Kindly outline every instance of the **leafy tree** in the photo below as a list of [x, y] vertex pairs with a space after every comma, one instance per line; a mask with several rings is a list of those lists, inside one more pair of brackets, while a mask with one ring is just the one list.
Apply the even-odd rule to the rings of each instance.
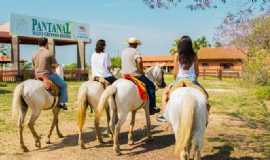
[[29, 70], [32, 69], [32, 65], [33, 67], [32, 62], [27, 62], [25, 63], [24, 63], [22, 67], [24, 71], [25, 70]]
[[75, 63], [70, 63], [72, 64], [68, 64], [64, 65], [64, 69], [73, 70], [77, 69], [77, 64]]
[[119, 56], [115, 56], [117, 57], [112, 57], [111, 62], [112, 60], [112, 68], [121, 68], [121, 57]]
[[0, 54], [3, 55], [8, 55], [11, 51], [11, 50], [10, 46], [4, 44], [0, 44]]
[[222, 47], [223, 46], [221, 42], [216, 41], [215, 43], [214, 41], [213, 47], [218, 48], [218, 47]]
[[[207, 47], [211, 47], [211, 45], [208, 41], [205, 36], [203, 36], [193, 41], [193, 47], [195, 52], [196, 52], [201, 48]], [[177, 47], [180, 42], [180, 39], [176, 39], [172, 45], [172, 46], [169, 51], [171, 55], [175, 55], [173, 54], [177, 53]]]
[[244, 79], [256, 84], [267, 84], [269, 78], [270, 62], [270, 30], [269, 32], [270, 24], [270, 16], [266, 15], [262, 15], [264, 16], [257, 17], [248, 21], [239, 23], [228, 23], [224, 25], [225, 27], [220, 28], [220, 32], [225, 36], [221, 36], [227, 44], [232, 45], [242, 50], [247, 56], [247, 57], [244, 63], [244, 73], [243, 75]]
[[178, 44], [180, 41], [180, 39], [176, 39], [172, 45], [172, 46], [169, 51], [171, 55], [175, 55], [173, 54], [177, 53], [177, 48]]
[[193, 41], [193, 47], [195, 52], [197, 52], [200, 48], [211, 47], [211, 45], [207, 40], [205, 36], [203, 36]]

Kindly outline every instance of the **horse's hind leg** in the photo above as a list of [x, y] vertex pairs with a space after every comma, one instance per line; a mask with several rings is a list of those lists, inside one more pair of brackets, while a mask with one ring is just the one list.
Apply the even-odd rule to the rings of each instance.
[[28, 126], [35, 140], [35, 146], [39, 148], [41, 147], [40, 138], [37, 133], [34, 127], [35, 122], [39, 116], [41, 111], [41, 110], [36, 109], [32, 109], [32, 113], [30, 119], [28, 123]]
[[201, 155], [199, 147], [196, 146], [194, 150], [194, 160], [201, 160]]
[[50, 138], [52, 134], [52, 132], [56, 125], [56, 127], [58, 136], [60, 137], [58, 138], [62, 138], [61, 136], [63, 135], [59, 132], [58, 125], [58, 116], [60, 108], [59, 107], [55, 107], [53, 110], [53, 119], [49, 132], [47, 136], [47, 140], [46, 143], [49, 144], [51, 143]]
[[129, 145], [133, 145], [134, 143], [134, 136], [133, 132], [135, 121], [135, 119], [136, 111], [132, 111], [132, 117], [131, 118], [129, 131], [128, 138], [128, 143]]
[[120, 155], [121, 154], [120, 150], [119, 141], [119, 134], [121, 127], [125, 121], [127, 116], [127, 114], [121, 114], [119, 117], [119, 119], [115, 127], [114, 136], [114, 140], [113, 149], [117, 155]]
[[112, 133], [110, 129], [110, 120], [111, 120], [109, 108], [110, 107], [106, 108], [107, 124], [107, 133], [109, 137], [110, 135], [111, 137]]
[[23, 126], [26, 114], [28, 108], [24, 106], [23, 105], [20, 109], [19, 114], [18, 124], [19, 128], [20, 143], [21, 149], [24, 151], [22, 152], [27, 152], [29, 151], [27, 147], [25, 146], [23, 138]]
[[144, 105], [145, 114], [147, 126], [146, 130], [147, 134], [148, 140], [152, 140], [152, 137], [150, 129], [151, 129], [151, 125], [149, 111], [149, 101], [145, 104], [147, 105]]
[[59, 116], [60, 108], [59, 107], [55, 107], [53, 111], [54, 116], [55, 118], [55, 122], [57, 134], [59, 138], [63, 138], [64, 137], [59, 128]]

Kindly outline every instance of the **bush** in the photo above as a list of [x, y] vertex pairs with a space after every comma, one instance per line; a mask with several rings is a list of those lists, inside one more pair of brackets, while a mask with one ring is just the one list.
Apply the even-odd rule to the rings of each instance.
[[117, 56], [115, 58], [114, 56], [111, 60], [112, 64], [112, 68], [121, 68], [121, 57]]
[[252, 49], [254, 50], [250, 50], [244, 66], [244, 71], [243, 78], [254, 84], [258, 84], [263, 85], [267, 84], [267, 83], [269, 79], [269, 71], [270, 67], [269, 63], [270, 61], [270, 57], [269, 53], [265, 50], [260, 50]]
[[255, 93], [255, 94], [258, 99], [265, 100], [270, 100], [270, 86], [265, 86], [261, 87], [257, 87]]

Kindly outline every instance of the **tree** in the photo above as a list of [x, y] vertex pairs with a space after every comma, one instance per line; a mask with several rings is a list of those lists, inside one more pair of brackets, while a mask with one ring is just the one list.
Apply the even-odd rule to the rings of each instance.
[[112, 57], [111, 61], [112, 63], [112, 68], [121, 68], [121, 57], [117, 56], [116, 57]]
[[10, 46], [4, 44], [0, 44], [0, 54], [3, 55], [8, 55], [11, 51], [11, 50]]
[[[201, 48], [207, 47], [211, 47], [211, 45], [207, 40], [205, 36], [203, 36], [193, 41], [193, 47], [195, 52], [196, 52]], [[180, 39], [176, 39], [172, 45], [172, 46], [169, 51], [171, 55], [175, 55], [173, 54], [177, 53], [177, 47], [180, 42]]]
[[172, 45], [172, 46], [169, 51], [171, 55], [175, 55], [173, 54], [177, 53], [177, 48], [178, 44], [180, 41], [180, 39], [176, 39]]
[[[235, 0], [192, 0], [185, 6], [188, 8], [192, 10], [203, 9], [214, 8], [218, 8], [219, 5], [225, 4], [228, 2], [232, 2]], [[164, 8], [169, 9], [170, 7], [174, 7], [181, 3], [183, 1], [181, 0], [143, 0], [144, 3], [152, 9], [159, 8]], [[246, 0], [246, 1], [241, 3], [240, 5], [244, 7], [243, 8], [242, 11], [247, 10], [257, 9], [264, 10], [268, 9], [270, 1], [270, 0]]]
[[64, 65], [64, 69], [73, 70], [77, 69], [77, 64], [75, 63], [70, 63], [72, 64], [68, 64]]
[[213, 47], [218, 48], [218, 47], [222, 47], [223, 46], [221, 42], [217, 41], [215, 43], [214, 41]]
[[203, 36], [193, 41], [193, 47], [195, 52], [197, 52], [200, 48], [211, 47], [211, 45], [207, 40], [205, 36]]

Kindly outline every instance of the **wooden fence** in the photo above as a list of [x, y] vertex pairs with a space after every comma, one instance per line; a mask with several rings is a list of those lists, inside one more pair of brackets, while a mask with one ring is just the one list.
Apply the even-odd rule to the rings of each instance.
[[203, 69], [205, 70], [200, 70], [199, 73], [200, 76], [204, 78], [207, 76], [216, 77], [220, 79], [221, 81], [223, 77], [236, 78], [241, 78], [241, 72], [239, 71], [234, 70], [230, 70], [214, 69]]
[[[17, 75], [17, 70], [0, 70], [0, 82], [12, 82], [21, 81], [29, 79], [33, 79], [34, 77], [34, 71], [32, 70], [23, 70], [20, 75]], [[87, 69], [86, 71], [81, 70], [77, 69], [79, 70], [64, 70], [64, 76], [65, 80], [74, 80], [78, 81], [83, 80], [88, 80], [88, 73]]]

